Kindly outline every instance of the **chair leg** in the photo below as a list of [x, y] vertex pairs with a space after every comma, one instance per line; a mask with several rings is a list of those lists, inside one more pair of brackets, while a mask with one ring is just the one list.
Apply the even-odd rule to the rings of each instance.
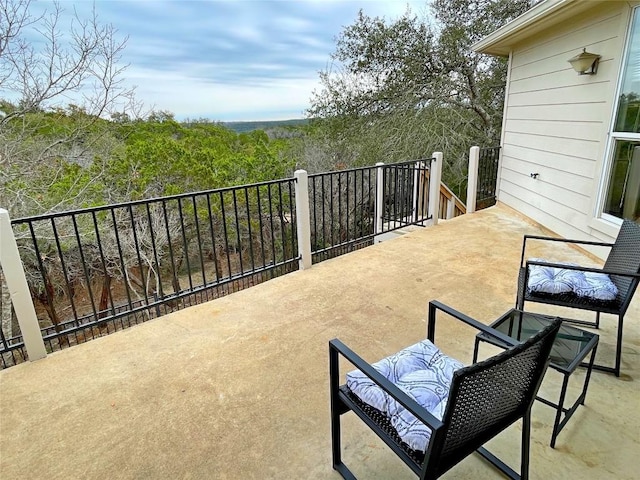
[[596, 315], [595, 329], [599, 329], [600, 321], [600, 312], [598, 311], [597, 310]]
[[620, 370], [622, 349], [623, 329], [623, 315], [619, 315], [617, 337], [616, 356], [614, 372], [617, 378], [620, 376]]
[[341, 444], [340, 439], [341, 433], [340, 416], [332, 406], [331, 417], [331, 429], [332, 451], [332, 465], [334, 469], [338, 469], [336, 467], [342, 463], [341, 458]]
[[341, 434], [340, 416], [338, 406], [340, 401], [338, 395], [338, 387], [339, 365], [338, 352], [330, 346], [329, 356], [330, 384], [331, 419], [332, 462], [335, 470], [341, 463], [341, 444], [340, 440]]
[[332, 467], [346, 480], [357, 480], [355, 476], [341, 460], [341, 431], [340, 418], [341, 416], [337, 408], [334, 408], [333, 395], [332, 397], [331, 420], [332, 453]]
[[518, 292], [517, 295], [515, 308], [518, 310], [523, 310], [524, 308], [524, 292]]
[[329, 350], [330, 393], [331, 425], [332, 461], [332, 467], [346, 480], [356, 480], [356, 478], [348, 468], [342, 461], [341, 456], [341, 409], [340, 407], [342, 403], [338, 395], [339, 387], [339, 362], [338, 351], [330, 345]]
[[483, 447], [480, 447], [475, 451], [480, 455], [486, 460], [503, 473], [507, 477], [512, 480], [520, 480], [527, 477], [523, 477], [503, 462], [500, 459]]
[[622, 348], [623, 334], [623, 315], [619, 315], [618, 320], [617, 336], [616, 347], [615, 362], [613, 367], [593, 364], [593, 370], [602, 371], [609, 373], [613, 373], [616, 377], [620, 377], [621, 363]]
[[530, 416], [531, 412], [530, 408], [523, 418], [523, 422], [521, 452], [521, 469], [520, 476], [521, 480], [528, 480], [529, 466], [530, 444]]
[[523, 417], [523, 422], [521, 448], [521, 462], [520, 475], [518, 473], [489, 451], [484, 447], [477, 448], [476, 452], [500, 471], [511, 480], [528, 480], [529, 466], [530, 438], [530, 424], [531, 406]]

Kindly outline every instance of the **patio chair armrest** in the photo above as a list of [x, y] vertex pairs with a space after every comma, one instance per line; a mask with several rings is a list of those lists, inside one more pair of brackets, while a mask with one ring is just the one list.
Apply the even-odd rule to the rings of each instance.
[[527, 240], [531, 240], [546, 241], [566, 243], [586, 245], [606, 247], [612, 248], [614, 243], [609, 243], [592, 241], [560, 238], [544, 236], [530, 235], [524, 235], [521, 256], [521, 261], [520, 265], [524, 267], [524, 262], [526, 247]]
[[496, 339], [508, 346], [516, 346], [519, 342], [508, 336], [490, 327], [438, 301], [434, 300], [429, 302], [429, 308], [427, 334], [427, 338], [433, 343], [435, 336], [436, 310], [440, 310], [487, 335]]
[[406, 393], [386, 378], [368, 363], [337, 338], [329, 341], [330, 363], [330, 378], [332, 389], [337, 389], [339, 381], [338, 360], [338, 354], [343, 357], [374, 382], [384, 391], [397, 401], [419, 420], [434, 432], [443, 428], [443, 423]]

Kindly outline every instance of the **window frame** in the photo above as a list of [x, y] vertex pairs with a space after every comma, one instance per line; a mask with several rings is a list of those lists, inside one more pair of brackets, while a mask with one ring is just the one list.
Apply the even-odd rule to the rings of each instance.
[[[610, 123], [607, 145], [605, 151], [605, 160], [603, 164], [602, 173], [597, 200], [596, 217], [609, 223], [618, 226], [622, 224], [623, 218], [612, 215], [604, 211], [609, 191], [611, 171], [613, 167], [614, 157], [617, 142], [622, 141], [631, 141], [640, 142], [640, 133], [617, 131], [615, 129], [621, 104], [619, 100], [623, 86], [624, 75], [626, 71], [628, 58], [634, 26], [640, 31], [640, 5], [635, 5], [630, 10], [627, 26], [625, 42], [619, 69], [615, 94], [613, 100], [614, 106]], [[634, 19], [637, 14], [637, 25], [634, 25]]]

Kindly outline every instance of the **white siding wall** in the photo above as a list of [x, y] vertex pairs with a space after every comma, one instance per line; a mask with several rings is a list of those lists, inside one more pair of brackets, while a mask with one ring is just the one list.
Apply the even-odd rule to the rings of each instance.
[[[597, 196], [606, 148], [630, 8], [628, 2], [611, 2], [604, 6], [581, 14], [528, 40], [513, 49], [502, 137], [502, 159], [498, 196], [500, 201], [520, 211], [556, 233], [568, 238], [598, 239], [611, 242], [611, 231], [592, 229]], [[580, 76], [574, 72], [567, 60], [584, 49], [602, 56], [597, 74]], [[539, 173], [538, 179], [531, 178], [530, 173]]]

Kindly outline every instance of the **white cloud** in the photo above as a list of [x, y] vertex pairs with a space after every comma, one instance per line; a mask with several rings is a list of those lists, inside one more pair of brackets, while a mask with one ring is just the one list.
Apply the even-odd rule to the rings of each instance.
[[177, 119], [206, 117], [215, 120], [223, 121], [244, 120], [278, 120], [303, 117], [313, 90], [318, 87], [318, 80], [314, 77], [294, 79], [285, 79], [275, 80], [266, 78], [262, 85], [244, 86], [200, 80], [184, 75], [180, 72], [168, 72], [159, 77], [154, 70], [136, 69], [129, 70], [128, 79], [138, 85], [137, 91], [138, 96], [145, 99], [145, 103], [159, 110], [168, 110], [175, 113]]
[[[176, 0], [118, 1], [96, 0], [96, 10], [101, 21], [113, 24], [122, 34], [129, 37], [122, 61], [130, 64], [124, 75], [125, 84], [137, 86], [136, 97], [146, 105], [174, 112], [177, 118], [206, 116], [216, 120], [245, 120], [302, 117], [314, 89], [318, 88], [318, 71], [325, 68], [335, 47], [334, 39], [346, 25], [352, 24], [361, 8], [370, 16], [398, 17], [405, 12], [409, 2], [415, 12], [419, 10], [426, 1], [384, 0], [210, 0], [192, 1]], [[82, 17], [90, 14], [91, 2], [76, 0], [62, 3], [70, 17], [75, 7]], [[47, 2], [36, 2], [34, 8], [41, 10]]]
[[230, 36], [237, 39], [259, 44], [260, 43], [267, 41], [267, 40], [261, 31], [253, 26], [247, 25], [237, 25], [228, 31]]

